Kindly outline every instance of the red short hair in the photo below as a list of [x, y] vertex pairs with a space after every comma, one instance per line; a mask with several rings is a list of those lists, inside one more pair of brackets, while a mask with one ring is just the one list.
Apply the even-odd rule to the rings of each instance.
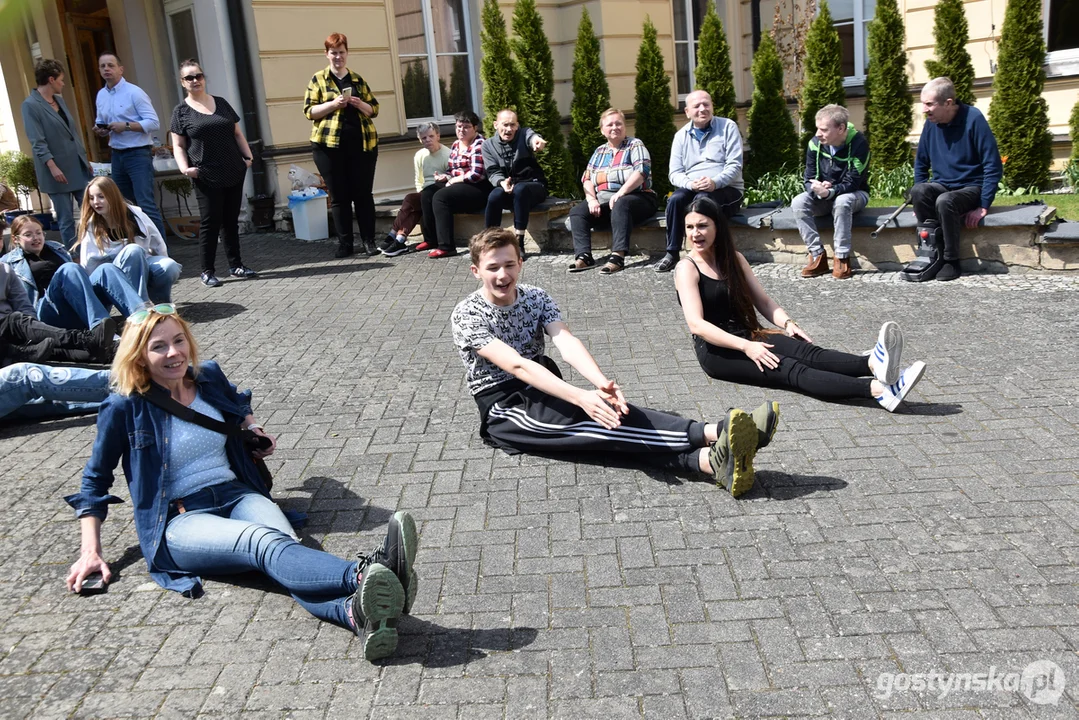
[[348, 47], [347, 37], [341, 33], [331, 33], [326, 39], [324, 43], [325, 49], [327, 52], [331, 49], [342, 45], [347, 51]]

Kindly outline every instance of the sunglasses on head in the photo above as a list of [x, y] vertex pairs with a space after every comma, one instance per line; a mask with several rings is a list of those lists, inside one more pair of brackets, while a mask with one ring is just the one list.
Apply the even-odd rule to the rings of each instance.
[[141, 309], [130, 314], [127, 319], [127, 323], [131, 325], [139, 325], [146, 321], [152, 314], [165, 315], [163, 316], [175, 315], [177, 311], [175, 305], [170, 303], [162, 303], [147, 308]]
[[204, 77], [204, 73], [198, 73], [190, 75], [184, 76], [181, 79], [187, 82], [193, 82], [198, 80], [202, 80]]

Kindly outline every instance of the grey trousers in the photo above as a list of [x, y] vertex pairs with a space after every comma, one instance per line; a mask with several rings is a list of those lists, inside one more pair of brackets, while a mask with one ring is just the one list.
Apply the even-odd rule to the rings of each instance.
[[831, 214], [833, 218], [834, 232], [834, 252], [836, 258], [848, 258], [851, 253], [851, 237], [852, 215], [866, 207], [869, 199], [868, 193], [860, 191], [845, 193], [823, 201], [807, 191], [793, 198], [791, 205], [801, 237], [813, 257], [819, 256], [824, 250], [814, 218]]

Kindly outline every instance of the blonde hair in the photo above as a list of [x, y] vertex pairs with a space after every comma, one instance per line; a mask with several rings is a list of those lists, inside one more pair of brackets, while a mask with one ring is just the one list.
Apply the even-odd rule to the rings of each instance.
[[25, 226], [29, 224], [33, 224], [44, 230], [43, 224], [36, 218], [31, 215], [22, 215], [15, 218], [12, 222], [10, 229], [11, 243], [21, 248], [21, 241], [16, 241], [16, 239], [22, 232]]
[[519, 260], [522, 256], [515, 233], [511, 230], [499, 227], [488, 228], [473, 236], [469, 242], [470, 257], [472, 264], [478, 266], [483, 253], [511, 245], [516, 251]]
[[196, 376], [198, 372], [198, 348], [192, 333], [190, 325], [177, 314], [162, 314], [151, 311], [146, 320], [138, 324], [127, 323], [111, 366], [110, 386], [113, 391], [122, 395], [143, 394], [149, 389], [151, 380], [150, 373], [146, 363], [147, 346], [154, 329], [160, 324], [169, 320], [175, 320], [184, 334], [188, 344], [188, 359]]
[[620, 110], [612, 107], [605, 110], [601, 115], [599, 119], [599, 127], [602, 128], [603, 123], [605, 119], [609, 116], [616, 114], [622, 117], [624, 123], [625, 121], [625, 117], [624, 113]]
[[[110, 228], [119, 231], [124, 245], [134, 243], [134, 230], [128, 210], [128, 205], [114, 181], [110, 177], [100, 176], [90, 181], [86, 188], [81, 205], [81, 212], [76, 235], [79, 239], [75, 246], [80, 246], [85, 243], [88, 230], [91, 232], [94, 242], [100, 251], [104, 252], [107, 233]], [[108, 204], [108, 213], [113, 219], [103, 216], [94, 209], [90, 202], [90, 191], [95, 187], [100, 189]]]

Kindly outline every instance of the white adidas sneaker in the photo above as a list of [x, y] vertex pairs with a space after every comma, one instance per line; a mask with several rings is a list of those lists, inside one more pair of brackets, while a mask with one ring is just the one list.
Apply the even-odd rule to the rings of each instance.
[[909, 393], [922, 377], [927, 365], [921, 361], [917, 361], [903, 371], [897, 382], [891, 385], [887, 385], [882, 395], [876, 397], [877, 401], [889, 412], [893, 412]]
[[887, 385], [894, 385], [899, 380], [900, 365], [904, 339], [902, 330], [896, 322], [888, 321], [883, 324], [878, 334], [878, 340], [870, 354], [871, 359], [870, 363], [873, 376], [881, 383]]

